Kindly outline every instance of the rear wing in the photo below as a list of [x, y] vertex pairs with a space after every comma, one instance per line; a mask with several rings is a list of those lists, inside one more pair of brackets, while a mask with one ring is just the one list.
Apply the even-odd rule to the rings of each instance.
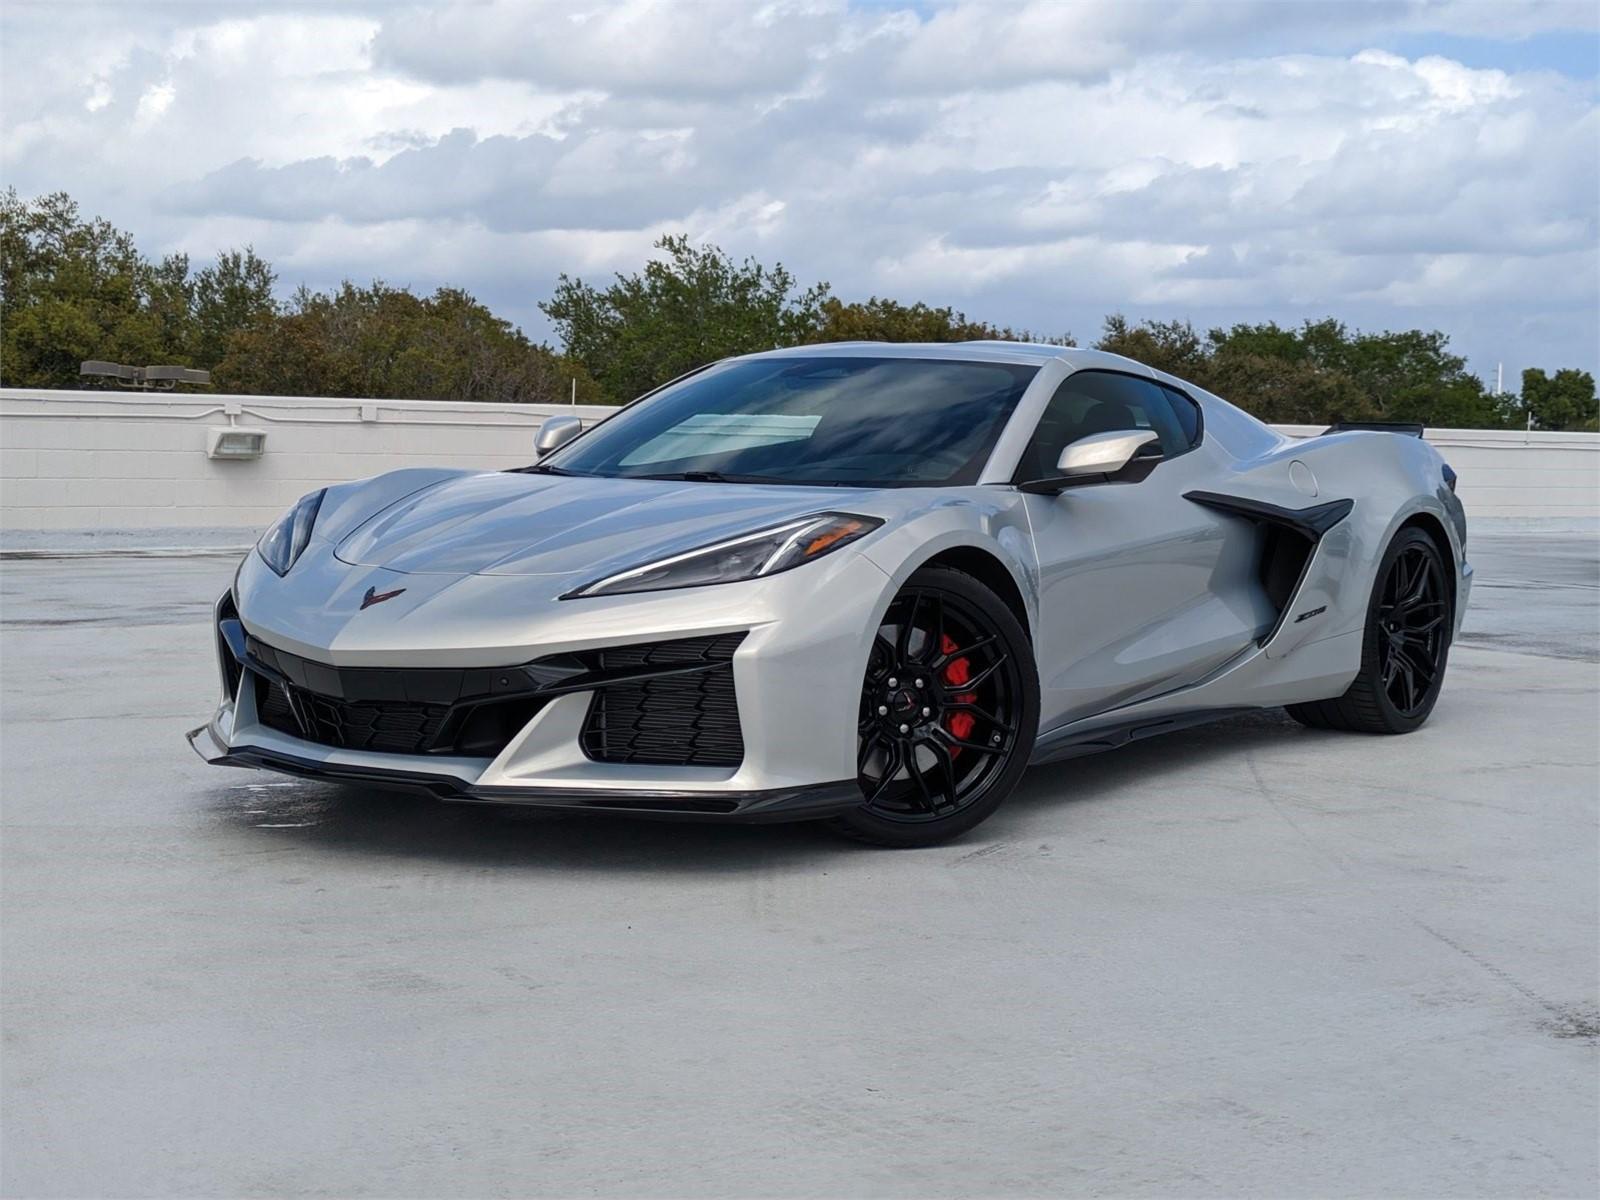
[[1425, 424], [1420, 422], [1340, 421], [1332, 424], [1318, 436], [1349, 431], [1363, 431], [1384, 432], [1420, 438], [1424, 436]]

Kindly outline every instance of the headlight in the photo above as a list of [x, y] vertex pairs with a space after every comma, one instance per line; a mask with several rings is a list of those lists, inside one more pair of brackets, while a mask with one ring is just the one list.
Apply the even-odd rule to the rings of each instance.
[[839, 513], [825, 513], [809, 516], [659, 560], [599, 579], [564, 595], [561, 599], [672, 589], [740, 581], [771, 575], [807, 563], [862, 537], [884, 523], [877, 518]]
[[257, 550], [264, 562], [279, 576], [285, 576], [305, 549], [309, 541], [320, 506], [325, 494], [324, 489], [305, 496], [264, 534], [257, 545]]

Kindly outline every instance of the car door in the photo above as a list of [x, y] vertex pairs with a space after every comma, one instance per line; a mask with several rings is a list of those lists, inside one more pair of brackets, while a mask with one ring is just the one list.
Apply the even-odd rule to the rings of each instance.
[[1050, 477], [1062, 448], [1079, 438], [1112, 430], [1150, 429], [1160, 437], [1161, 462], [1141, 481], [1086, 484], [1024, 497], [1037, 558], [1040, 582], [1038, 644], [1042, 696], [1041, 731], [1197, 682], [1251, 644], [1271, 623], [1257, 588], [1251, 588], [1257, 549], [1247, 525], [1185, 499], [1184, 492], [1203, 488], [1216, 472], [1221, 448], [1205, 443], [1197, 404], [1149, 379], [1116, 372], [1083, 369], [1068, 376], [1053, 395], [1018, 466], [1016, 482]]

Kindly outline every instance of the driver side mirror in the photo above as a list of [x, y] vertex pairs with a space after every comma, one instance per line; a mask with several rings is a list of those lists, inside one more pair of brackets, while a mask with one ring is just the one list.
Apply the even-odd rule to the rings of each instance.
[[1158, 434], [1152, 430], [1107, 431], [1085, 437], [1066, 445], [1058, 459], [1056, 476], [1019, 484], [1021, 491], [1038, 494], [1055, 494], [1069, 487], [1100, 483], [1137, 482], [1145, 478], [1161, 459]]
[[538, 458], [542, 459], [577, 436], [582, 430], [582, 422], [577, 416], [559, 415], [548, 418], [540, 427], [535, 438], [535, 451]]

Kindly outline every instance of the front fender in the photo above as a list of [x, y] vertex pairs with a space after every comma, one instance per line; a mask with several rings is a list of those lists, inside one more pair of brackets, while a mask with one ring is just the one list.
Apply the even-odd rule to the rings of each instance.
[[912, 573], [940, 554], [957, 548], [986, 552], [1005, 568], [1023, 599], [1031, 628], [1037, 628], [1039, 605], [1039, 573], [1026, 514], [1018, 494], [1009, 489], [974, 487], [953, 495], [946, 491], [919, 511], [905, 516], [865, 546], [863, 553], [893, 581], [878, 614], [879, 618]]

